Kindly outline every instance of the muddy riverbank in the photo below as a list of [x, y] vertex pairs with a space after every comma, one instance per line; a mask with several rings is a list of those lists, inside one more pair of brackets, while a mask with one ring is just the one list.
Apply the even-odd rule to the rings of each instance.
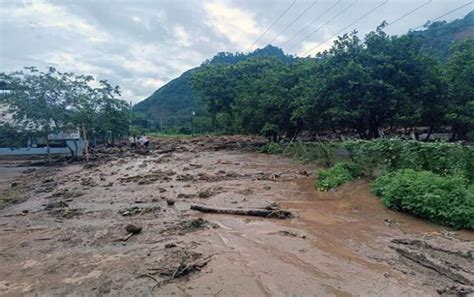
[[[99, 152], [96, 161], [86, 164], [72, 164], [18, 174], [4, 178], [1, 196], [16, 199], [0, 211], [0, 295], [9, 296], [39, 295], [230, 296], [452, 296], [468, 294], [474, 290], [473, 232], [449, 230], [409, 216], [387, 210], [370, 192], [368, 183], [362, 179], [330, 192], [317, 192], [313, 186], [312, 165], [299, 165], [287, 158], [253, 152], [263, 140], [244, 137], [177, 139], [157, 140], [149, 151], [131, 152], [125, 149]], [[284, 220], [220, 214], [206, 214], [190, 210], [191, 204], [234, 209], [260, 209], [272, 207], [291, 211], [296, 217]], [[125, 228], [130, 223], [143, 229], [132, 235]]]

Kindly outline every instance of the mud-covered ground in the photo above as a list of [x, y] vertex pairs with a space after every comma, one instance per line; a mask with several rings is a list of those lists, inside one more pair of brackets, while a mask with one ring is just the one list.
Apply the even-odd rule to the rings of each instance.
[[[179, 140], [157, 140], [152, 150], [135, 153], [117, 149], [98, 152], [97, 160], [84, 164], [64, 164], [46, 168], [19, 170], [9, 163], [0, 172], [0, 295], [9, 296], [93, 295], [130, 296], [290, 296], [460, 296], [474, 294], [474, 233], [465, 231], [451, 231], [415, 218], [387, 210], [370, 191], [367, 181], [357, 181], [330, 192], [316, 192], [313, 186], [313, 166], [297, 164], [283, 157], [252, 152], [263, 140], [249, 137], [216, 137]], [[284, 220], [222, 214], [207, 214], [190, 210], [191, 204], [233, 209], [281, 209], [293, 211], [295, 218]], [[129, 233], [130, 224], [143, 228], [139, 234]]]

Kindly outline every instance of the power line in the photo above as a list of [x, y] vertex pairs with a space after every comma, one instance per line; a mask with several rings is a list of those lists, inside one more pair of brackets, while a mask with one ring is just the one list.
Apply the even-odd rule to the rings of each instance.
[[324, 44], [328, 41], [333, 39], [333, 38], [337, 36], [348, 28], [356, 23], [376, 10], [387, 3], [388, 3], [388, 0], [386, 0], [380, 4], [363, 15], [339, 31], [334, 35], [327, 39], [321, 43], [310, 49], [310, 50], [303, 54], [304, 55], [306, 55], [314, 50]]
[[280, 20], [291, 8], [296, 2], [296, 0], [293, 0], [293, 2], [277, 17], [265, 31], [261, 34], [247, 50], [248, 51], [250, 51], [257, 42], [272, 28], [274, 24]]
[[277, 34], [272, 40], [270, 40], [269, 44], [270, 44], [275, 40], [285, 31], [297, 21], [304, 15], [315, 5], [320, 1], [318, 0], [316, 0], [299, 15], [292, 21], [279, 32]]
[[316, 22], [322, 17], [325, 15], [340, 3], [342, 2], [342, 0], [338, 0], [337, 2], [328, 9], [322, 14], [309, 23], [299, 31], [295, 34], [289, 39], [284, 42], [281, 46], [282, 47], [288, 43], [298, 35]]
[[387, 27], [399, 21], [409, 15], [415, 12], [425, 6], [431, 3], [433, 1], [431, 0], [430, 0], [426, 2], [412, 10], [396, 19], [393, 21], [389, 23], [388, 23], [386, 27]]
[[[440, 19], [445, 16], [446, 16], [463, 8], [469, 5], [474, 3], [474, 1], [471, 1], [459, 7], [444, 14], [432, 20], [431, 19], [431, 23], [436, 21]], [[426, 22], [425, 24], [419, 26], [413, 29], [414, 30], [416, 30], [420, 28], [425, 26]]]
[[355, 0], [353, 3], [341, 11], [331, 19], [327, 21], [320, 26], [312, 32], [306, 36], [289, 49], [290, 50], [294, 48], [299, 44], [313, 35], [321, 29], [326, 25], [341, 15], [353, 6], [359, 1], [357, 0]]

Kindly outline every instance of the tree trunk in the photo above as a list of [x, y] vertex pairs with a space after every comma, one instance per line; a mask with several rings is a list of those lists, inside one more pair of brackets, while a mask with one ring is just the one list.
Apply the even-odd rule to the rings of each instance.
[[49, 166], [51, 163], [51, 153], [49, 140], [48, 136], [48, 132], [46, 135], [47, 154], [47, 162]]
[[425, 142], [429, 141], [429, 140], [434, 128], [433, 126], [430, 126], [428, 134], [424, 140]]
[[89, 160], [88, 143], [87, 137], [87, 133], [85, 127], [82, 127], [83, 136], [84, 146], [84, 159], [87, 163]]
[[370, 121], [369, 126], [369, 130], [368, 135], [369, 139], [379, 138], [378, 137], [380, 136], [379, 131], [379, 124], [374, 121]]

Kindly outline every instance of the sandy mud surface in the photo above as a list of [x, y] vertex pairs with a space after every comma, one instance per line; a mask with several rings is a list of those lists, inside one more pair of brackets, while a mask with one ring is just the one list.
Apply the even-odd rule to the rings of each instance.
[[[313, 186], [312, 166], [298, 164], [280, 156], [260, 154], [253, 151], [263, 140], [249, 137], [217, 137], [182, 140], [157, 140], [150, 151], [132, 152], [116, 149], [99, 152], [97, 160], [86, 164], [71, 164], [38, 169], [0, 171], [0, 296], [13, 296], [292, 296], [468, 296], [474, 294], [474, 232], [454, 231], [405, 215], [387, 210], [371, 192], [367, 181], [357, 181], [330, 192], [317, 192]], [[229, 209], [287, 210], [294, 214], [294, 218], [282, 219], [206, 213], [190, 210], [192, 204]]]

